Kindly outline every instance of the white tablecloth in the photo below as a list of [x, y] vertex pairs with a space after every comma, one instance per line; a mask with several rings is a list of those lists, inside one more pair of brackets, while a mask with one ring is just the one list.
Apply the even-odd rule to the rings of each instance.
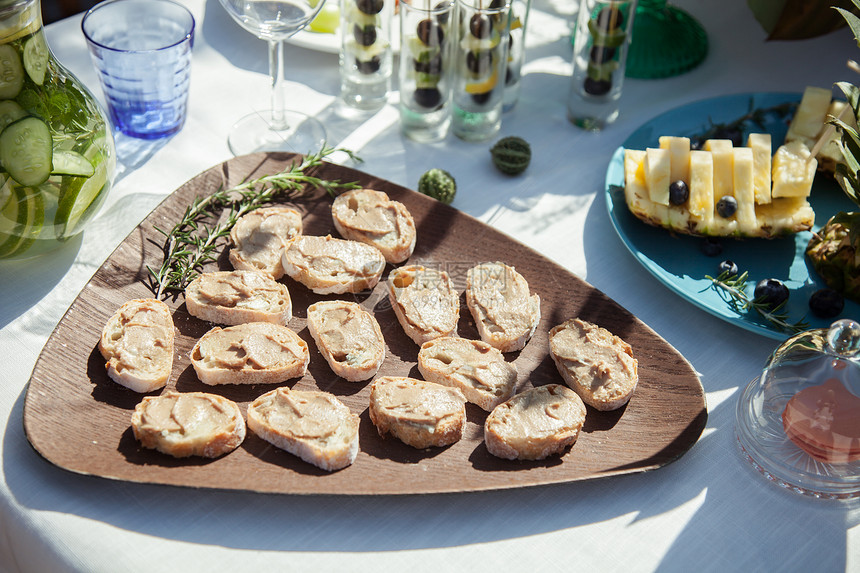
[[[0, 571], [184, 571], [235, 570], [279, 571], [600, 570], [839, 570], [860, 568], [860, 509], [811, 500], [767, 484], [740, 460], [734, 445], [734, 411], [739, 391], [758, 374], [777, 342], [727, 324], [677, 297], [634, 261], [610, 226], [602, 193], [605, 170], [612, 152], [639, 125], [661, 112], [697, 99], [740, 92], [791, 91], [851, 78], [844, 61], [859, 54], [848, 29], [807, 41], [769, 43], [743, 0], [677, 2], [705, 24], [711, 50], [705, 63], [688, 74], [664, 80], [626, 80], [618, 124], [598, 135], [577, 130], [564, 118], [570, 59], [567, 23], [577, 2], [535, 1], [521, 101], [505, 118], [501, 133], [525, 137], [533, 145], [533, 164], [523, 176], [511, 178], [498, 174], [488, 160], [488, 144], [466, 143], [451, 137], [439, 144], [419, 145], [401, 137], [394, 105], [364, 118], [340, 115], [336, 101], [339, 85], [336, 55], [293, 47], [287, 52], [290, 104], [324, 119], [332, 142], [359, 152], [366, 172], [415, 188], [419, 176], [430, 167], [444, 167], [456, 176], [459, 191], [454, 205], [526, 243], [587, 280], [641, 318], [681, 352], [701, 374], [710, 417], [700, 441], [680, 460], [654, 472], [571, 484], [484, 493], [404, 497], [357, 497], [265, 495], [131, 484], [69, 473], [46, 462], [28, 444], [21, 423], [28, 378], [42, 346], [78, 292], [115, 247], [167, 194], [198, 173], [231, 157], [224, 138], [234, 120], [269, 103], [265, 44], [234, 24], [215, 0], [184, 0], [197, 19], [188, 123], [178, 135], [158, 145], [120, 139], [121, 165], [115, 188], [98, 220], [73, 245], [35, 261], [0, 263]], [[76, 16], [47, 27], [48, 40], [57, 57], [101, 97]]]

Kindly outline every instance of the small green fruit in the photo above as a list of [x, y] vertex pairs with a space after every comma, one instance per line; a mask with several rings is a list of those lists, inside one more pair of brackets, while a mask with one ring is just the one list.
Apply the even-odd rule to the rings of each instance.
[[498, 169], [504, 173], [511, 175], [517, 175], [521, 173], [528, 167], [531, 157], [531, 152], [529, 144], [520, 137], [512, 136], [501, 138], [490, 150], [493, 162]]
[[454, 199], [456, 192], [456, 183], [452, 175], [446, 171], [437, 168], [433, 168], [423, 174], [418, 181], [418, 191], [424, 194], [434, 198], [446, 204], [450, 204]]

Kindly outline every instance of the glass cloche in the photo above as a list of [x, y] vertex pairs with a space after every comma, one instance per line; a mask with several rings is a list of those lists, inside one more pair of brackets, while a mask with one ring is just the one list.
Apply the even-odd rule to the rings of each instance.
[[743, 457], [767, 479], [785, 488], [814, 497], [834, 499], [852, 499], [860, 496], [860, 323], [844, 319], [835, 322], [828, 328], [809, 330], [790, 338], [775, 350], [760, 376], [751, 382], [739, 398], [737, 409], [737, 441]]

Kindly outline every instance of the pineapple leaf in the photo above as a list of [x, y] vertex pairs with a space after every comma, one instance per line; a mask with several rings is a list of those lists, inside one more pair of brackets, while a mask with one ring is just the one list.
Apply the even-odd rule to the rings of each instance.
[[[832, 7], [835, 9], [841, 14], [848, 24], [852, 31], [860, 48], [860, 19], [853, 13], [840, 7]], [[859, 4], [855, 0], [855, 5]]]
[[840, 224], [848, 231], [849, 243], [854, 246], [860, 233], [860, 212], [839, 212], [831, 218], [828, 224]]

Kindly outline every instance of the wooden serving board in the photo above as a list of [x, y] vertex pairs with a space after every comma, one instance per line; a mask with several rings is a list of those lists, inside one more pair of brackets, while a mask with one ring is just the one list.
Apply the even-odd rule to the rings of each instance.
[[[177, 459], [138, 446], [130, 427], [130, 416], [142, 396], [113, 383], [107, 376], [97, 345], [103, 325], [121, 304], [130, 299], [152, 296], [146, 266], [161, 265], [163, 237], [153, 227], [172, 228], [194, 197], [208, 195], [220, 187], [282, 170], [295, 156], [284, 154], [257, 154], [235, 158], [201, 173], [169, 196], [121, 244], [87, 284], [54, 331], [38, 359], [28, 387], [24, 413], [24, 428], [33, 447], [51, 463], [73, 472], [135, 482], [233, 490], [301, 494], [408, 494], [489, 490], [575, 481], [656, 469], [680, 457], [698, 440], [707, 420], [704, 391], [691, 365], [669, 344], [625, 309], [562, 267], [477, 220], [435, 200], [366, 173], [326, 163], [315, 174], [380, 190], [406, 205], [416, 220], [418, 243], [410, 262], [447, 269], [462, 294], [467, 269], [480, 261], [499, 260], [516, 267], [541, 299], [542, 319], [533, 338], [522, 351], [505, 355], [518, 366], [520, 389], [562, 381], [548, 353], [548, 329], [574, 316], [602, 325], [628, 342], [639, 362], [640, 383], [629, 405], [615, 412], [600, 412], [589, 407], [581, 437], [564, 455], [537, 462], [507, 461], [489, 455], [482, 438], [485, 411], [467, 403], [467, 425], [463, 439], [450, 447], [418, 450], [379, 435], [368, 417], [369, 382], [350, 383], [333, 375], [306, 329], [306, 308], [314, 301], [338, 297], [317, 295], [285, 276], [293, 301], [294, 317], [288, 325], [309, 343], [312, 361], [304, 378], [284, 382], [292, 387], [323, 390], [335, 394], [360, 417], [360, 451], [353, 466], [331, 473], [319, 470], [250, 433], [238, 450], [215, 460], [196, 458]], [[251, 401], [276, 385], [210, 387], [199, 382], [187, 356], [194, 342], [213, 326], [189, 315], [181, 297], [168, 300], [177, 330], [175, 363], [167, 389], [215, 392], [237, 402], [244, 413]], [[358, 302], [375, 314], [387, 342], [387, 355], [378, 375], [420, 375], [416, 366], [418, 347], [404, 334], [388, 302], [383, 280], [372, 292], [340, 296]], [[304, 233], [312, 235], [336, 234], [330, 216], [330, 198], [322, 191], [291, 203], [304, 213]], [[477, 333], [461, 294], [460, 336], [477, 339]], [[231, 268], [224, 255], [209, 270]]]

